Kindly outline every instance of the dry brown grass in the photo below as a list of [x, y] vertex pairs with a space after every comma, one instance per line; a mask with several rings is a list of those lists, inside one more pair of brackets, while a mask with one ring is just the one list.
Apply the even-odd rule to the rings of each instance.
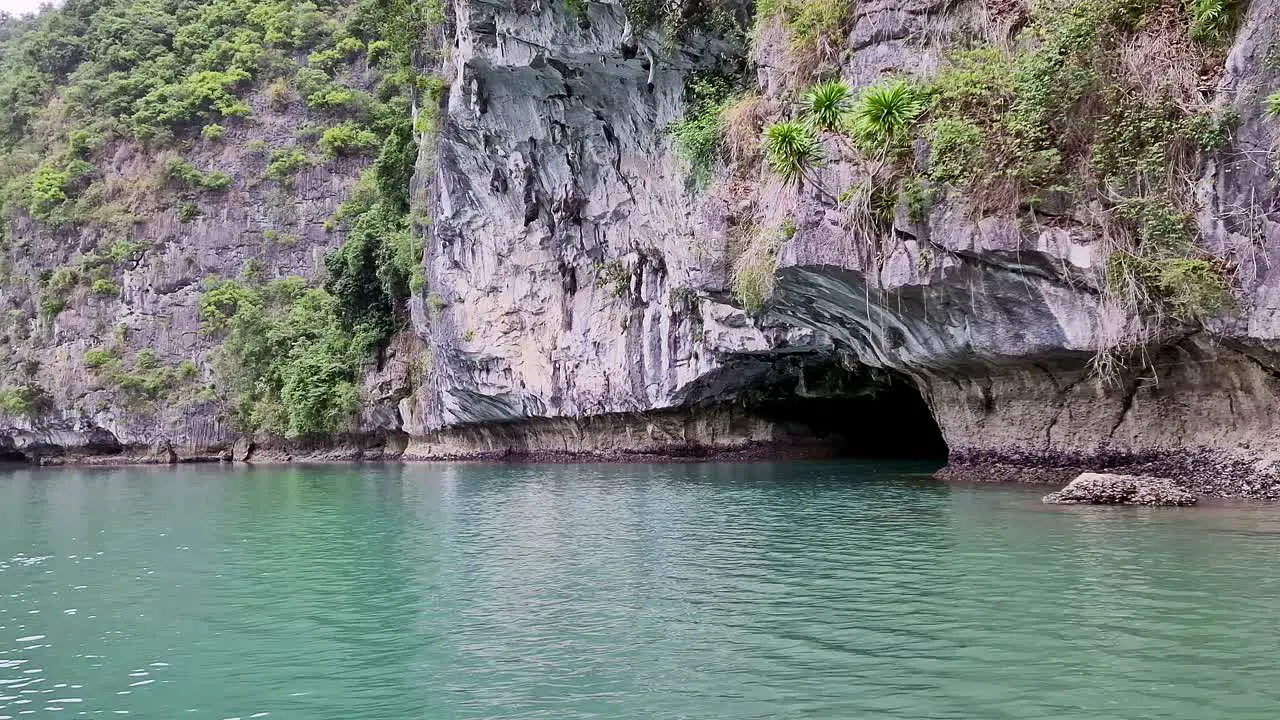
[[724, 146], [730, 163], [739, 173], [753, 173], [757, 171], [762, 157], [761, 137], [766, 125], [776, 117], [777, 113], [772, 103], [759, 94], [753, 92], [746, 95], [725, 111], [723, 122], [724, 134]]
[[1117, 75], [1148, 95], [1168, 94], [1184, 111], [1193, 112], [1203, 105], [1202, 96], [1205, 80], [1201, 73], [1208, 60], [1208, 53], [1190, 39], [1185, 14], [1180, 7], [1166, 6], [1145, 16], [1142, 31], [1134, 33], [1123, 40], [1116, 55], [1119, 68]]

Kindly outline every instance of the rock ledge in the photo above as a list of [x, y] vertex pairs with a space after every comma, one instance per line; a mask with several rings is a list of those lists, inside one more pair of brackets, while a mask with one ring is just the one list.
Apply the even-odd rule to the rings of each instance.
[[1167, 506], [1193, 506], [1197, 500], [1194, 495], [1177, 487], [1170, 479], [1148, 476], [1090, 473], [1082, 473], [1061, 490], [1044, 496], [1042, 502], [1052, 504], [1093, 504]]

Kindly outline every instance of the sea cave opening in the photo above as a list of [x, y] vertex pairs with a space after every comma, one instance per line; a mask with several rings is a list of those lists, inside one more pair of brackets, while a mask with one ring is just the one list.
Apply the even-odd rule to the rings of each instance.
[[754, 409], [761, 416], [777, 423], [798, 441], [823, 447], [825, 453], [833, 456], [874, 459], [902, 459], [946, 462], [947, 444], [930, 408], [915, 382], [901, 373], [890, 370], [849, 371], [829, 366], [821, 369], [807, 368], [800, 380], [783, 392], [775, 385], [772, 392], [758, 400]]

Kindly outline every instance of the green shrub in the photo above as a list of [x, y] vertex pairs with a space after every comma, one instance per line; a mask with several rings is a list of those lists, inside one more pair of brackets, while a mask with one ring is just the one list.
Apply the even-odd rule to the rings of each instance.
[[352, 37], [346, 37], [336, 43], [335, 50], [348, 58], [353, 57], [363, 50], [365, 46], [363, 42], [358, 38]]
[[223, 190], [231, 184], [231, 177], [220, 171], [203, 172], [182, 158], [173, 158], [166, 164], [165, 171], [166, 177], [180, 186], [189, 189], [203, 188], [213, 190]]
[[274, 109], [278, 111], [282, 111], [288, 108], [293, 100], [293, 94], [284, 78], [276, 78], [268, 87], [266, 91], [266, 96], [268, 104]]
[[233, 90], [251, 76], [239, 67], [224, 71], [198, 71], [178, 82], [163, 85], [150, 92], [139, 101], [132, 120], [141, 136], [150, 137], [158, 127], [182, 125], [203, 117], [215, 116], [232, 117], [243, 117], [249, 114], [249, 106], [236, 97]]
[[236, 424], [242, 428], [295, 437], [338, 430], [350, 420], [358, 401], [355, 377], [371, 347], [369, 336], [361, 331], [346, 333], [337, 317], [335, 300], [323, 290], [309, 289], [301, 278], [287, 278], [271, 282], [260, 290], [229, 281], [214, 283], [202, 297], [202, 315], [206, 332], [216, 332], [222, 339], [215, 368], [233, 409]]
[[28, 210], [34, 218], [45, 220], [49, 219], [52, 213], [68, 199], [66, 188], [70, 181], [70, 174], [51, 165], [46, 164], [37, 168], [30, 181]]
[[820, 165], [823, 159], [821, 145], [808, 127], [798, 122], [779, 122], [768, 127], [765, 132], [764, 145], [766, 160], [771, 171], [780, 176], [785, 183], [798, 183], [803, 179], [804, 175]]
[[327, 74], [332, 74], [345, 60], [345, 53], [335, 48], [315, 51], [306, 58], [309, 66], [319, 69]]
[[67, 299], [72, 290], [79, 285], [82, 280], [82, 274], [79, 268], [74, 266], [65, 266], [56, 269], [42, 281], [39, 301], [41, 314], [47, 318], [55, 317], [65, 309]]
[[107, 348], [94, 348], [85, 352], [82, 359], [85, 367], [94, 370], [106, 368], [116, 365], [119, 361], [119, 357], [114, 350]]
[[177, 217], [180, 223], [188, 223], [198, 218], [202, 213], [197, 203], [191, 202], [183, 202], [178, 208]]
[[282, 182], [290, 182], [297, 172], [309, 165], [311, 161], [305, 153], [296, 148], [285, 148], [273, 151], [266, 169], [266, 176], [270, 179]]
[[359, 126], [352, 122], [345, 122], [339, 125], [326, 129], [320, 138], [319, 145], [322, 151], [331, 158], [343, 155], [355, 155], [377, 148], [380, 143], [379, 137], [373, 132]]
[[68, 134], [68, 151], [75, 158], [86, 159], [106, 140], [100, 134], [92, 130], [80, 129], [72, 131]]
[[1239, 17], [1239, 11], [1236, 0], [1188, 0], [1186, 5], [1191, 21], [1190, 33], [1193, 40], [1204, 44], [1219, 45], [1224, 44], [1234, 34]]
[[119, 286], [111, 280], [104, 278], [99, 278], [94, 281], [91, 289], [94, 294], [101, 296], [117, 296], [120, 292]]
[[1270, 119], [1275, 119], [1280, 118], [1280, 92], [1276, 92], [1267, 96], [1263, 102], [1265, 116]]
[[346, 109], [352, 111], [358, 111], [366, 109], [369, 103], [369, 96], [362, 92], [344, 87], [333, 86], [318, 91], [307, 96], [307, 103], [309, 107], [316, 109]]
[[1185, 118], [1182, 123], [1181, 131], [1183, 135], [1202, 151], [1210, 152], [1222, 149], [1229, 144], [1232, 132], [1239, 121], [1239, 116], [1231, 109], [1222, 109], [1206, 108]]
[[49, 396], [42, 388], [30, 385], [11, 387], [0, 387], [0, 412], [11, 415], [25, 417], [32, 417], [37, 415], [48, 407], [51, 403]]
[[929, 175], [935, 182], [959, 186], [965, 184], [986, 166], [983, 157], [983, 132], [976, 124], [962, 119], [942, 117], [928, 123], [925, 128], [930, 154]]
[[843, 35], [852, 17], [853, 3], [849, 0], [760, 0], [756, 5], [757, 24], [763, 19], [779, 18], [788, 34], [792, 52], [802, 61], [811, 61], [820, 44], [825, 43], [837, 46], [843, 45]]
[[888, 80], [865, 88], [859, 96], [852, 109], [851, 132], [856, 141], [865, 148], [876, 150], [891, 149], [908, 138], [910, 131], [926, 107], [918, 89], [904, 80]]
[[823, 82], [810, 88], [802, 97], [802, 116], [816, 131], [839, 132], [844, 131], [846, 119], [854, 109], [854, 97], [848, 85], [842, 80], [837, 79]]
[[391, 50], [391, 43], [385, 40], [375, 40], [368, 43], [366, 52], [368, 61], [372, 64], [380, 61], [389, 55]]
[[232, 180], [230, 176], [220, 171], [215, 170], [207, 173], [202, 177], [201, 182], [202, 186], [211, 190], [222, 190], [230, 186]]
[[211, 123], [204, 126], [201, 131], [201, 136], [203, 139], [212, 141], [220, 139], [224, 136], [225, 128], [221, 125], [215, 123]]

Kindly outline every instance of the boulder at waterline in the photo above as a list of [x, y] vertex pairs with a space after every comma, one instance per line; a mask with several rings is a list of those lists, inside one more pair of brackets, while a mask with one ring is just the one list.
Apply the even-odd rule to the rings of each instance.
[[1044, 496], [1042, 502], [1052, 504], [1085, 504], [1187, 506], [1196, 504], [1197, 498], [1192, 494], [1179, 488], [1169, 479], [1147, 476], [1094, 473], [1083, 473], [1062, 489]]

